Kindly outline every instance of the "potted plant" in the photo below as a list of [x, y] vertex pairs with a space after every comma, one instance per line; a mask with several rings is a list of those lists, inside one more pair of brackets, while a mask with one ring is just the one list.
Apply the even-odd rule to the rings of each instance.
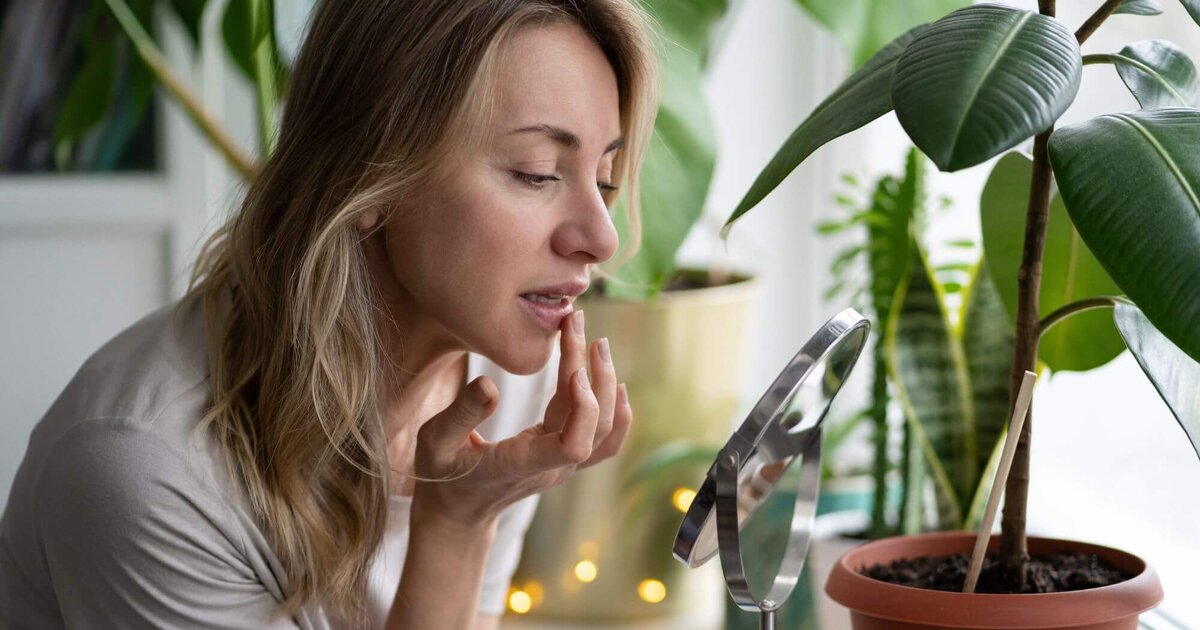
[[[1053, 17], [1055, 3], [1042, 0], [1036, 13], [999, 5], [974, 5], [907, 32], [886, 46], [828, 97], [791, 135], [736, 208], [725, 228], [755, 205], [812, 152], [825, 143], [893, 110], [912, 141], [945, 172], [981, 164], [1034, 136], [1019, 254], [1010, 240], [989, 238], [985, 220], [985, 251], [1000, 295], [1015, 299], [1014, 349], [1009, 372], [1010, 400], [1022, 373], [1037, 368], [1039, 336], [1056, 332], [1067, 340], [1046, 346], [1048, 352], [1072, 348], [1087, 338], [1087, 310], [1112, 307], [1118, 332], [1200, 453], [1200, 432], [1187, 401], [1200, 378], [1200, 292], [1200, 217], [1197, 213], [1200, 184], [1200, 111], [1196, 110], [1195, 69], [1178, 48], [1158, 40], [1136, 43], [1113, 55], [1083, 56], [1078, 47], [1116, 10], [1144, 14], [1155, 9], [1152, 2], [1108, 0], [1074, 33]], [[997, 589], [1017, 594], [1044, 587], [1040, 577], [1030, 582], [1030, 555], [1064, 552], [1098, 554], [1128, 578], [1108, 586], [1069, 592], [993, 595], [933, 591], [899, 586], [859, 574], [863, 566], [917, 556], [942, 556], [969, 551], [972, 533], [957, 533], [891, 538], [862, 546], [841, 560], [830, 578], [829, 594], [852, 609], [856, 627], [1135, 627], [1137, 615], [1162, 599], [1154, 571], [1130, 553], [1065, 541], [1026, 538], [1024, 524], [1030, 421], [1027, 417], [1009, 478], [1001, 537], [994, 539]], [[1119, 295], [1067, 295], [1068, 302], [1041, 318], [1042, 272], [1051, 273], [1058, 261], [1047, 248], [1048, 224], [1052, 229], [1051, 190], [1056, 181], [1065, 211], [1056, 229], [1078, 233]], [[1075, 98], [1085, 63], [1113, 63], [1144, 109], [1136, 112], [1108, 115], [1055, 131], [1052, 126]], [[1066, 351], [1058, 361], [1096, 362]], [[997, 165], [1000, 178], [1012, 168], [1012, 158]], [[991, 264], [995, 260], [1019, 261], [1016, 268]], [[1200, 5], [1185, 2], [1194, 17], [1200, 18]]]

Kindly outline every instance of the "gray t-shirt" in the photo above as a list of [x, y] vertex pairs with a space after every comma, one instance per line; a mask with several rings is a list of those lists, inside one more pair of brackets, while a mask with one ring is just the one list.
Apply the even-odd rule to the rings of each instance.
[[[279, 605], [289, 593], [284, 572], [264, 534], [253, 520], [244, 490], [231, 480], [215, 441], [195, 429], [209, 398], [204, 316], [195, 303], [180, 312], [177, 327], [172, 321], [173, 304], [150, 314], [112, 339], [87, 360], [33, 431], [0, 524], [0, 628], [290, 628], [321, 629], [346, 627], [315, 602], [293, 618], [281, 616]], [[510, 375], [480, 355], [468, 354], [469, 378], [488, 373], [497, 383], [502, 398], [496, 413], [478, 429], [486, 439], [502, 439], [538, 422], [553, 391], [558, 355], [539, 373], [527, 376]], [[483, 579], [479, 608], [482, 613], [501, 614], [509, 584], [536, 501], [536, 495], [510, 506], [502, 515]], [[390, 498], [388, 530], [373, 564], [368, 597], [375, 627], [382, 627], [399, 581], [408, 539], [408, 497]]]

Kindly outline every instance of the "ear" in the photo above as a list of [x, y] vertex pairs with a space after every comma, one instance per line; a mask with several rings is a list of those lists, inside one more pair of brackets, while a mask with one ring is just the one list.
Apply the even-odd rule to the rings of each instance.
[[373, 210], [362, 213], [356, 221], [356, 227], [361, 231], [368, 231], [377, 225], [380, 215], [379, 211]]

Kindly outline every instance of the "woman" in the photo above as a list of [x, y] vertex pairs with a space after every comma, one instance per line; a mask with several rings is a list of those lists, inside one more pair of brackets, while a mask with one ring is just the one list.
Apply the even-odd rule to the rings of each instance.
[[275, 151], [249, 189], [240, 212], [207, 243], [185, 299], [128, 328], [89, 359], [34, 431], [0, 529], [0, 618], [10, 627], [368, 627], [450, 629], [495, 627], [537, 493], [618, 452], [632, 420], [625, 389], [617, 384], [606, 340], [586, 343], [582, 313], [567, 316], [596, 266], [614, 256], [618, 244], [610, 213], [618, 187], [628, 194], [632, 232], [637, 234], [636, 175], [654, 111], [654, 71], [643, 17], [630, 0], [336, 0], [319, 4], [293, 72]]

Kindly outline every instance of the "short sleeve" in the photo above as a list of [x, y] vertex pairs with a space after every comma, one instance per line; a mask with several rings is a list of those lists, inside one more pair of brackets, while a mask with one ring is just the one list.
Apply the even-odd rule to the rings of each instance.
[[497, 525], [497, 533], [486, 565], [481, 587], [479, 602], [479, 613], [489, 615], [501, 615], [504, 611], [509, 587], [520, 558], [525, 535], [536, 510], [539, 495], [533, 495], [515, 503], [502, 512]]
[[228, 505], [205, 478], [203, 467], [190, 466], [184, 455], [144, 423], [120, 418], [90, 420], [77, 424], [61, 438], [39, 480], [36, 516], [44, 545], [45, 560], [66, 627], [76, 628], [193, 628], [295, 628], [295, 622], [281, 614], [276, 597], [267, 591], [247, 562], [238, 526], [232, 522]]

